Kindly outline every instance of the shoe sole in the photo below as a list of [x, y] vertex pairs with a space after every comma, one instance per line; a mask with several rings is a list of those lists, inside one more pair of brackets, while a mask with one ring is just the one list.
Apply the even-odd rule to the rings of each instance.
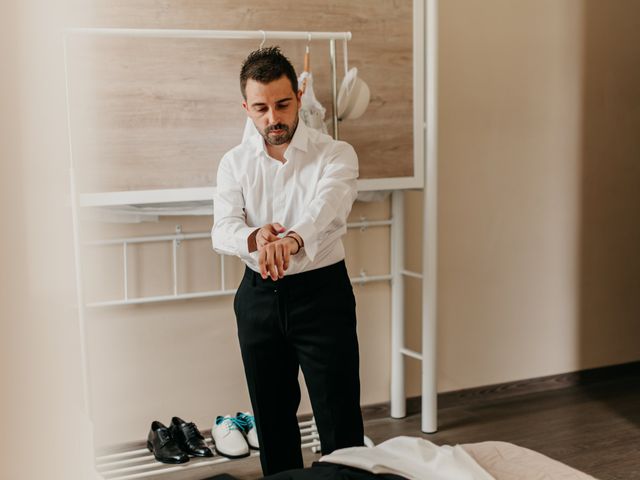
[[250, 451], [239, 455], [234, 455], [228, 454], [220, 450], [216, 447], [215, 448], [216, 452], [220, 455], [230, 459], [234, 459], [245, 458], [249, 456], [250, 455]]
[[210, 458], [214, 456], [214, 455], [213, 451], [209, 450], [211, 454], [200, 454], [194, 453], [183, 447], [181, 443], [177, 443], [178, 448], [186, 455], [191, 457], [202, 458]]
[[192, 457], [201, 458], [210, 458], [214, 456], [214, 453], [209, 448], [210, 454], [199, 454], [192, 452], [185, 448], [183, 448], [181, 444], [178, 444], [178, 448], [185, 454]]
[[147, 447], [149, 451], [153, 454], [155, 459], [159, 462], [166, 464], [183, 464], [188, 462], [189, 458], [187, 456], [187, 459], [183, 461], [178, 460], [166, 459], [162, 459], [160, 458], [156, 455], [150, 442], [147, 442]]
[[210, 458], [214, 456], [213, 452], [210, 452], [212, 453], [208, 455], [206, 454], [197, 454], [193, 453], [185, 452], [187, 455], [198, 458]]
[[[259, 451], [259, 447], [255, 447], [253, 446], [247, 441], [247, 445], [249, 446], [250, 450], [252, 450]], [[244, 435], [246, 440], [247, 436], [246, 432], [243, 431], [243, 437]]]

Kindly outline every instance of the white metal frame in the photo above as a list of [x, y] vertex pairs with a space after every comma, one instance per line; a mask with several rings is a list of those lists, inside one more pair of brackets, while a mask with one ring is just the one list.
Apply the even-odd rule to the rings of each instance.
[[[386, 225], [390, 226], [391, 246], [391, 271], [389, 275], [369, 276], [364, 272], [351, 280], [357, 283], [392, 280], [392, 321], [391, 416], [397, 418], [406, 416], [406, 398], [404, 380], [404, 358], [409, 357], [422, 360], [422, 432], [431, 433], [437, 431], [436, 348], [436, 323], [437, 155], [436, 143], [437, 13], [437, 0], [414, 0], [414, 177], [358, 181], [359, 191], [378, 190], [392, 190], [392, 219], [375, 222], [364, 220], [349, 224], [350, 229]], [[68, 107], [67, 115], [71, 164], [70, 173], [77, 287], [85, 408], [90, 418], [90, 409], [85, 327], [85, 308], [123, 304], [122, 301], [105, 302], [98, 305], [86, 305], [81, 270], [79, 227], [79, 208], [201, 200], [210, 202], [213, 197], [213, 188], [200, 188], [83, 194], [77, 193], [72, 144], [70, 112]], [[297, 32], [170, 30], [96, 29], [72, 29], [68, 34], [95, 34], [203, 38], [239, 38], [274, 39], [329, 40], [333, 83], [334, 103], [336, 98], [335, 69], [335, 39], [350, 40], [350, 32]], [[404, 207], [403, 188], [424, 188], [423, 271], [425, 275], [404, 269]], [[404, 277], [422, 279], [422, 353], [411, 351], [404, 346]], [[178, 233], [153, 240], [173, 241], [174, 288], [173, 295], [143, 300], [128, 298], [125, 285], [125, 303], [172, 300], [185, 297], [228, 295], [234, 293], [223, 284], [220, 292], [178, 294], [176, 278], [178, 267], [175, 252], [179, 241], [205, 237], [209, 234], [186, 234]], [[155, 470], [153, 473], [128, 473], [120, 479], [140, 478], [161, 473]], [[69, 80], [67, 70], [67, 46], [65, 37], [64, 47], [67, 99], [69, 104]], [[143, 239], [120, 239], [123, 245], [126, 284], [126, 245]], [[210, 462], [193, 463], [191, 468], [221, 461], [217, 459]], [[337, 120], [334, 114], [334, 137], [338, 135]], [[99, 464], [109, 463], [109, 458], [98, 459]], [[222, 278], [224, 278], [224, 260], [221, 260]], [[123, 456], [135, 456], [131, 451]]]
[[422, 311], [422, 410], [421, 428], [424, 433], [433, 433], [437, 431], [437, 286], [437, 168], [438, 164], [437, 145], [437, 52], [438, 0], [426, 0], [424, 23], [425, 39], [425, 128], [425, 172], [423, 218], [423, 254]]
[[[85, 308], [92, 308], [107, 307], [180, 300], [234, 295], [237, 291], [226, 287], [226, 278], [225, 255], [220, 255], [220, 289], [210, 291], [178, 293], [178, 276], [179, 264], [177, 250], [183, 241], [202, 239], [210, 239], [211, 232], [181, 233], [181, 226], [177, 225], [175, 234], [143, 236], [110, 239], [106, 240], [96, 240], [84, 243], [85, 246], [112, 246], [117, 245], [122, 247], [123, 276], [122, 280], [123, 290], [123, 298], [105, 301], [85, 303]], [[129, 296], [128, 279], [129, 275], [128, 258], [128, 247], [133, 244], [154, 243], [159, 242], [172, 242], [172, 293], [167, 295], [133, 297]], [[347, 223], [347, 229], [359, 229], [363, 231], [373, 227], [392, 226], [394, 220], [368, 220], [363, 217], [360, 221]], [[362, 285], [367, 283], [392, 280], [392, 274], [376, 275], [370, 275], [362, 270], [359, 275], [351, 278], [352, 283]]]
[[[154, 477], [163, 474], [176, 473], [228, 462], [229, 459], [219, 456], [211, 458], [191, 458], [188, 463], [180, 465], [168, 465], [157, 462], [153, 456], [146, 448], [142, 448], [104, 455], [96, 457], [96, 469], [100, 474], [108, 476], [109, 480], [129, 480]], [[303, 448], [315, 449], [320, 447], [319, 437], [314, 419], [300, 422], [301, 444]], [[204, 440], [209, 447], [213, 447], [213, 442], [210, 436]], [[252, 457], [257, 456], [259, 452], [250, 452]]]
[[[424, 52], [424, 62], [416, 64], [414, 59], [414, 78], [419, 80], [414, 86], [414, 101], [422, 104], [421, 110], [414, 106], [415, 110], [421, 112], [414, 117], [414, 124], [419, 125], [424, 134], [419, 134], [425, 156], [424, 181], [423, 199], [422, 274], [406, 270], [404, 255], [404, 196], [402, 191], [394, 191], [392, 199], [392, 215], [396, 222], [392, 235], [392, 313], [391, 364], [391, 416], [398, 419], [406, 416], [405, 370], [404, 366], [405, 356], [421, 361], [421, 430], [425, 433], [434, 433], [438, 430], [437, 415], [437, 232], [437, 53], [438, 0], [414, 0], [414, 51]], [[422, 352], [416, 352], [406, 348], [404, 341], [404, 277], [416, 278], [422, 281], [422, 340]], [[416, 35], [416, 31], [422, 31], [422, 35]], [[421, 69], [416, 74], [415, 69]]]

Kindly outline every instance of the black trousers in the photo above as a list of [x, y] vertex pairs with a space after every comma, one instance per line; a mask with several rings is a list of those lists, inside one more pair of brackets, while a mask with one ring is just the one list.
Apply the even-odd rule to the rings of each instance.
[[302, 468], [301, 438], [296, 416], [301, 396], [297, 372], [302, 368], [318, 430], [323, 455], [336, 449], [363, 445], [363, 425], [360, 407], [359, 352], [356, 330], [355, 300], [344, 261], [333, 265], [285, 277], [276, 281], [269, 279], [263, 280], [259, 274], [247, 268], [234, 300], [239, 340], [247, 383], [256, 423], [263, 474], [268, 475], [295, 468]]
[[376, 474], [360, 469], [353, 467], [325, 462], [314, 462], [310, 468], [290, 470], [266, 477], [262, 480], [408, 480], [404, 477], [393, 474]]
[[[311, 467], [307, 468], [284, 471], [277, 474], [264, 477], [263, 480], [406, 480], [406, 478], [395, 474], [376, 474], [353, 467], [325, 462], [314, 462]], [[228, 474], [220, 474], [207, 480], [239, 480]]]

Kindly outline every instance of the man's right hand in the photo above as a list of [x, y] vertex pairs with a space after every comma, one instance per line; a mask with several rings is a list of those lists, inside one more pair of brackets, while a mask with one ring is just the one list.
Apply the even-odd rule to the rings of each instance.
[[290, 257], [298, 252], [299, 248], [298, 241], [291, 237], [287, 236], [269, 244], [259, 250], [259, 266], [261, 275], [264, 280], [270, 277], [274, 281], [283, 278], [289, 266]]
[[268, 244], [281, 239], [277, 235], [285, 232], [285, 228], [279, 223], [271, 223], [263, 226], [252, 233], [248, 239], [249, 253], [251, 253], [265, 247]]
[[285, 233], [285, 227], [278, 223], [272, 223], [264, 226], [259, 229], [256, 236], [256, 240], [257, 248], [260, 249], [267, 245], [269, 243], [279, 240], [278, 234]]

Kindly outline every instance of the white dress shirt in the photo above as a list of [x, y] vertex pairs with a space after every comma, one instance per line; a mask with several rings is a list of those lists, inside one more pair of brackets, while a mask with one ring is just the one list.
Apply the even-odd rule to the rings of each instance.
[[246, 135], [242, 143], [225, 154], [218, 167], [216, 193], [214, 197], [214, 224], [212, 230], [212, 244], [216, 253], [239, 256], [253, 270], [259, 273], [258, 252], [249, 253], [247, 239], [253, 231], [269, 223], [279, 223], [285, 227], [285, 234], [294, 230], [303, 240], [304, 246], [291, 260], [285, 276], [330, 265], [344, 259], [345, 254], [341, 238], [346, 232], [347, 218], [357, 195], [358, 160], [354, 149], [348, 144], [309, 128], [300, 119], [295, 133], [284, 155], [285, 163], [268, 156], [262, 135]]

